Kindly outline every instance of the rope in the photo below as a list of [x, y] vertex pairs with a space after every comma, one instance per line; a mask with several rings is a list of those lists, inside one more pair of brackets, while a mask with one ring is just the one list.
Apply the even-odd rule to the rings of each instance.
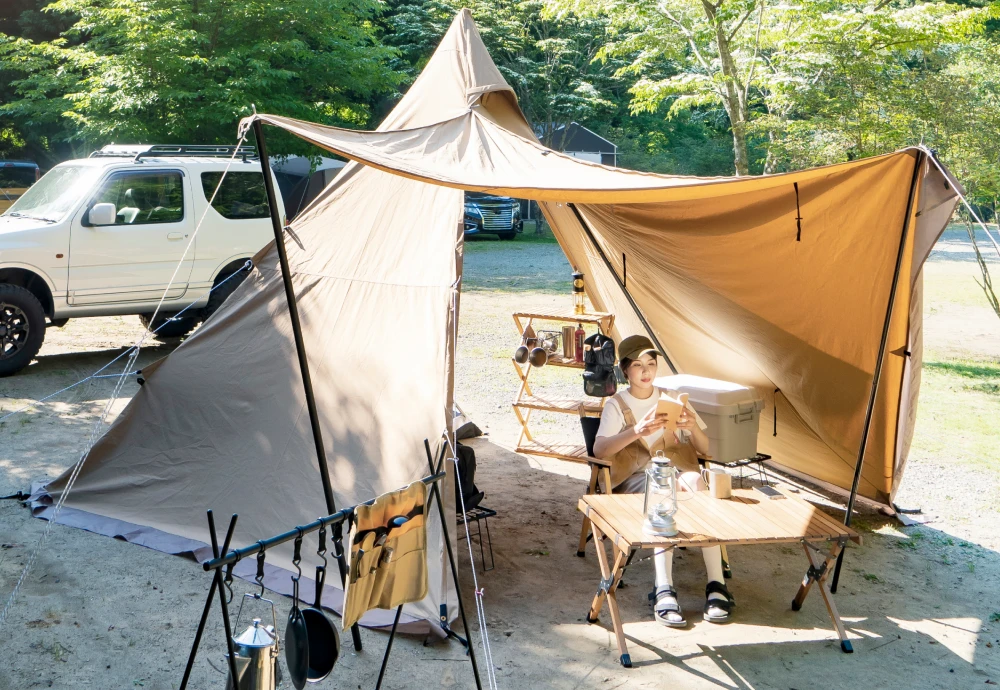
[[[116, 361], [128, 353], [129, 358], [101, 415], [93, 427], [85, 449], [76, 463], [42, 534], [26, 563], [0, 614], [0, 629], [3, 626], [20, 590], [51, 531], [72, 489], [93, 446], [103, 432], [105, 423], [117, 399], [130, 372], [134, 371], [134, 366], [146, 338], [154, 332], [147, 327], [140, 338], [134, 346], [111, 361]], [[153, 323], [190, 249], [194, 242], [206, 216], [245, 138], [245, 133], [240, 139], [197, 225], [149, 322]], [[98, 374], [112, 364], [110, 363], [94, 373]], [[262, 169], [262, 175], [270, 172]]]
[[[474, 564], [474, 560], [463, 492], [458, 491], [462, 507], [463, 522], [466, 536], [466, 542], [469, 554], [475, 597], [477, 617], [485, 655], [489, 687], [493, 690], [497, 690], [499, 686], [496, 680], [492, 652], [488, 635], [484, 603], [484, 591], [479, 585]], [[459, 473], [457, 456], [450, 459], [455, 465], [456, 478]], [[458, 456], [454, 447], [452, 447], [453, 455]]]
[[2, 628], [22, 586], [28, 575], [38, 555], [50, 534], [55, 523], [94, 443], [103, 431], [105, 422], [120, 393], [127, 375], [131, 371], [139, 352], [135, 347], [100, 417], [94, 425], [86, 448], [75, 465], [68, 481], [61, 494], [38, 542], [28, 558], [21, 573], [0, 613], [0, 628]]
[[[479, 585], [475, 567], [475, 563], [463, 492], [459, 489], [458, 493], [461, 501], [463, 522], [469, 556], [475, 596], [477, 618], [485, 656], [488, 683], [491, 690], [498, 690], [498, 686], [486, 622], [484, 598], [484, 591]], [[452, 302], [451, 306], [452, 320], [452, 346], [457, 349], [458, 337], [458, 302], [460, 279], [452, 285]], [[456, 483], [458, 479], [458, 463], [457, 440], [454, 435], [453, 424], [448, 424], [452, 429], [452, 434], [444, 433], [443, 437], [450, 448], [452, 455], [450, 459], [455, 465]], [[469, 635], [469, 645], [473, 644], [471, 633], [466, 631]], [[448, 410], [449, 415], [453, 415], [453, 410]], [[442, 525], [442, 529], [447, 529], [447, 525]]]
[[[123, 357], [130, 354], [136, 346], [134, 345], [124, 351], [92, 374], [74, 383], [44, 397], [27, 404], [0, 417], [0, 424], [12, 416], [16, 415], [93, 379], [116, 378], [118, 374], [104, 375], [100, 374]], [[238, 269], [216, 285], [207, 292], [202, 294], [208, 294], [221, 287], [232, 278], [244, 270], [249, 271], [252, 266], [252, 262], [248, 260]], [[193, 307], [197, 299], [193, 302], [176, 314], [174, 319]], [[170, 321], [166, 321], [153, 331], [154, 334], [167, 325]], [[137, 371], [131, 373], [137, 375]]]
[[[203, 223], [229, 170], [241, 148], [246, 137], [246, 132], [240, 138], [221, 176], [189, 241], [180, 259], [175, 267], [174, 271], [149, 321], [150, 326], [154, 323], [159, 311], [177, 276], [178, 272], [183, 264], [189, 251], [193, 245]], [[135, 347], [140, 348], [151, 331], [147, 328]], [[262, 167], [262, 174], [269, 174], [270, 170], [265, 172]]]
[[965, 206], [974, 219], [983, 230], [993, 245], [998, 254], [1000, 254], [1000, 245], [994, 238], [985, 224], [959, 189], [952, 181], [952, 179], [939, 162], [938, 162], [934, 153], [925, 147], [921, 146], [924, 151], [928, 153], [928, 157], [945, 177], [948, 182], [953, 188], [956, 194]]

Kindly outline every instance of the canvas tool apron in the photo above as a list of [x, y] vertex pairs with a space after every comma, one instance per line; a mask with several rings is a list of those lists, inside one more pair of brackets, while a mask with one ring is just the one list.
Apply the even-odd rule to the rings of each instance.
[[[350, 542], [349, 576], [347, 580], [342, 624], [345, 631], [361, 618], [366, 611], [373, 609], [391, 610], [402, 604], [422, 600], [428, 593], [428, 579], [426, 552], [426, 518], [424, 511], [427, 495], [427, 486], [421, 481], [415, 481], [404, 489], [380, 495], [371, 506], [359, 505], [355, 512], [356, 519]], [[407, 521], [398, 527], [389, 526], [390, 521], [399, 516], [408, 517]]]
[[[655, 453], [660, 450], [668, 458], [679, 473], [700, 471], [696, 453], [691, 443], [678, 443], [673, 432], [665, 430], [661, 438], [649, 448], [638, 438], [613, 456], [610, 472], [612, 486], [617, 487], [635, 473], [643, 471]], [[619, 392], [613, 398], [622, 414], [627, 426], [634, 427], [637, 423], [632, 411]], [[676, 397], [675, 392], [657, 388], [657, 396], [660, 392]]]

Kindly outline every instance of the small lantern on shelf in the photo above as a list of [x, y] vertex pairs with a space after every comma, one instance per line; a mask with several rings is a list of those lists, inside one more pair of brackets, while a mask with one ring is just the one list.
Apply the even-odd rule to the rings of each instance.
[[674, 518], [678, 510], [677, 495], [677, 487], [678, 473], [661, 451], [657, 451], [646, 471], [646, 479], [643, 510], [644, 516], [643, 529], [644, 533], [655, 536], [676, 536], [678, 532]]
[[579, 315], [585, 314], [585, 297], [584, 274], [575, 270], [572, 275], [573, 279], [574, 314]]

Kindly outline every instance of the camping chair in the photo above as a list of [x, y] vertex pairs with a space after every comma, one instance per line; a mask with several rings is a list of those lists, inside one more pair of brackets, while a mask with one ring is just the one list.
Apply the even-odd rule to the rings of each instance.
[[[581, 404], [578, 408], [584, 439], [586, 451], [586, 460], [591, 471], [587, 494], [602, 493], [611, 494], [610, 462], [594, 457], [593, 449], [600, 423], [600, 418], [587, 416], [585, 412], [585, 406]], [[590, 520], [585, 516], [583, 520], [577, 554], [578, 557], [585, 557], [586, 544], [590, 536]]]

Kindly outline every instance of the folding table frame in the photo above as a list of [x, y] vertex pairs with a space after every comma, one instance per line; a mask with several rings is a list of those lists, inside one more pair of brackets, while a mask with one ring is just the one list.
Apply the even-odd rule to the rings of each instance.
[[[842, 650], [849, 654], [854, 651], [825, 580], [848, 541], [862, 541], [858, 534], [794, 495], [786, 494], [784, 499], [768, 499], [750, 490], [737, 489], [730, 500], [712, 499], [706, 491], [692, 493], [689, 500], [680, 502], [676, 519], [680, 531], [676, 537], [655, 537], [642, 533], [642, 494], [584, 495], [577, 506], [590, 521], [601, 571], [601, 579], [587, 616], [587, 622], [595, 623], [606, 600], [609, 609], [622, 665], [628, 669], [632, 666], [616, 595], [621, 579], [635, 552], [641, 549], [692, 547], [786, 543], [800, 543], [810, 564], [792, 603], [792, 610], [799, 611], [807, 595], [816, 584], [839, 637]], [[612, 554], [610, 560], [603, 545], [605, 540], [611, 542]]]

